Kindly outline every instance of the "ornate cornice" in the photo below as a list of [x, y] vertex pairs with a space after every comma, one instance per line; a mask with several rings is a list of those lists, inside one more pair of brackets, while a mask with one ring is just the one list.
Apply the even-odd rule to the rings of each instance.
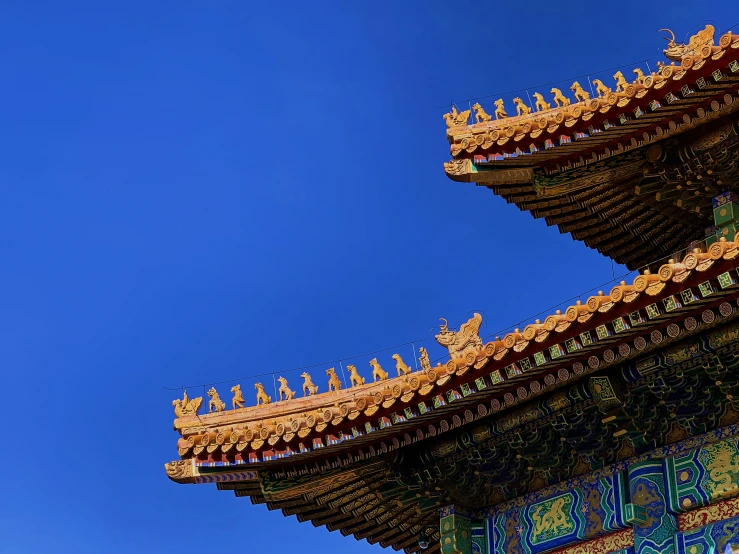
[[[648, 272], [636, 277], [630, 285], [623, 283], [613, 288], [609, 294], [598, 294], [555, 314], [506, 335], [502, 339], [484, 343], [478, 334], [482, 317], [476, 315], [456, 333], [444, 325], [436, 340], [449, 349], [450, 357], [446, 364], [433, 367], [422, 357], [422, 370], [368, 384], [358, 384], [350, 388], [264, 405], [223, 411], [202, 415], [186, 415], [175, 420], [175, 427], [183, 435], [177, 444], [181, 457], [215, 461], [231, 459], [267, 463], [289, 456], [299, 459], [304, 445], [308, 444], [307, 453], [313, 450], [313, 439], [321, 438], [321, 447], [329, 446], [321, 437], [332, 436], [339, 442], [350, 440], [347, 444], [371, 444], [373, 433], [383, 434], [383, 427], [400, 429], [407, 419], [420, 416], [419, 402], [432, 412], [432, 398], [460, 390], [463, 382], [474, 386], [475, 378], [492, 374], [495, 378], [487, 390], [508, 389], [540, 364], [543, 368], [582, 355], [589, 350], [604, 348], [618, 337], [632, 333], [626, 313], [642, 311], [646, 305], [664, 301], [682, 287], [707, 279], [718, 270], [725, 271], [735, 267], [739, 257], [739, 242], [718, 241], [705, 252], [691, 252], [681, 261], [664, 264], [655, 275]], [[187, 468], [178, 466], [168, 467], [168, 474], [184, 480], [190, 475], [175, 475]], [[386, 451], [400, 441], [393, 439], [392, 443], [377, 445]], [[609, 335], [601, 337], [599, 328], [605, 324]], [[627, 326], [623, 331], [608, 327], [617, 324]], [[585, 331], [589, 336], [588, 344], [582, 337]], [[408, 434], [405, 443], [416, 440]], [[717, 292], [706, 300], [722, 296]], [[566, 346], [573, 340], [577, 348]], [[449, 401], [444, 395], [443, 405]]]

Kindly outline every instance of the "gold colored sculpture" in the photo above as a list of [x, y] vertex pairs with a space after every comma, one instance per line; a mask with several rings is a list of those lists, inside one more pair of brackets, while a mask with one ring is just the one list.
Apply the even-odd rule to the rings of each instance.
[[608, 94], [612, 92], [612, 90], [611, 89], [604, 85], [602, 81], [598, 79], [594, 79], [592, 82], [596, 87], [596, 94], [599, 96], [603, 96]]
[[551, 105], [544, 100], [543, 96], [540, 93], [536, 92], [532, 96], [536, 99], [535, 106], [538, 111], [543, 111], [551, 109]]
[[430, 370], [431, 366], [428, 355], [427, 351], [424, 347], [420, 347], [419, 350], [420, 356], [419, 361], [423, 370]]
[[211, 387], [207, 392], [207, 393], [210, 398], [208, 403], [209, 409], [209, 413], [216, 412], [221, 412], [225, 410], [225, 404], [220, 398], [215, 388]]
[[529, 115], [531, 112], [531, 108], [524, 103], [521, 98], [517, 97], [513, 99], [513, 101], [517, 110], [517, 115], [521, 116], [522, 115]]
[[314, 385], [310, 376], [306, 371], [300, 375], [304, 380], [302, 388], [304, 396], [308, 396], [317, 394], [318, 390], [318, 386]]
[[283, 377], [278, 377], [277, 380], [280, 384], [278, 391], [279, 396], [279, 400], [287, 400], [292, 400], [295, 396], [295, 391], [291, 390], [288, 385], [287, 379]]
[[264, 387], [261, 383], [256, 383], [255, 388], [257, 391], [256, 397], [257, 401], [257, 406], [261, 404], [265, 404], [266, 405], [271, 403], [271, 398], [266, 393]]
[[376, 358], [373, 358], [369, 363], [373, 369], [373, 382], [387, 380], [388, 376], [387, 372], [383, 370]]
[[412, 372], [411, 368], [405, 363], [400, 355], [396, 353], [391, 356], [396, 362], [396, 369], [399, 375], [397, 376], [406, 375]]
[[680, 62], [685, 56], [694, 55], [698, 55], [701, 48], [706, 45], [710, 46], [714, 46], [714, 40], [715, 28], [709, 24], [702, 30], [690, 37], [688, 44], [678, 44], [675, 40], [675, 34], [669, 29], [660, 29], [660, 32], [665, 31], [670, 33], [671, 38], [664, 37], [668, 42], [668, 46], [663, 52], [668, 59]]
[[551, 88], [551, 92], [554, 96], [554, 101], [557, 107], [562, 107], [569, 106], [571, 102], [562, 92], [559, 88]]
[[451, 111], [443, 116], [446, 122], [448, 128], [450, 128], [455, 126], [466, 125], [469, 119], [471, 111], [467, 110], [462, 112], [461, 113], [457, 111], [456, 107], [453, 106]]
[[643, 72], [640, 68], [636, 68], [632, 71], [637, 75], [636, 82], [640, 84], [644, 84], [646, 77]]
[[202, 397], [198, 397], [190, 400], [185, 390], [183, 394], [183, 399], [177, 399], [172, 402], [176, 416], [181, 417], [188, 415], [196, 415], [199, 410], [202, 403]]
[[590, 95], [589, 95], [576, 80], [570, 88], [571, 91], [573, 91], [576, 101], [585, 101], [590, 99]]
[[626, 80], [622, 72], [620, 71], [613, 75], [616, 82], [616, 92], [625, 92], [626, 88], [629, 84]]
[[359, 375], [356, 367], [352, 364], [348, 364], [347, 369], [350, 373], [350, 383], [352, 387], [361, 385], [365, 384], [365, 379]]
[[502, 98], [494, 102], [495, 108], [496, 106], [495, 115], [496, 119], [504, 119], [508, 117], [508, 116], [504, 108], [504, 103]]
[[329, 368], [326, 373], [329, 377], [328, 388], [329, 392], [334, 391], [338, 391], [342, 389], [342, 384], [340, 380], [335, 372], [335, 368]]
[[475, 112], [475, 118], [477, 123], [482, 123], [489, 122], [492, 118], [482, 107], [479, 103], [475, 103], [472, 108]]
[[[447, 348], [452, 359], [464, 358], [468, 352], [473, 352], [477, 358], [479, 349], [483, 346], [481, 338], [479, 336], [479, 331], [482, 321], [482, 316], [476, 312], [473, 317], [466, 323], [461, 326], [459, 332], [449, 331], [447, 320], [442, 318], [443, 323], [440, 327], [440, 333], [435, 336], [438, 343]], [[482, 367], [488, 358], [484, 358], [477, 361], [475, 365], [476, 368]]]
[[240, 383], [231, 388], [231, 392], [233, 393], [232, 404], [232, 409], [243, 408], [245, 401], [240, 388]]

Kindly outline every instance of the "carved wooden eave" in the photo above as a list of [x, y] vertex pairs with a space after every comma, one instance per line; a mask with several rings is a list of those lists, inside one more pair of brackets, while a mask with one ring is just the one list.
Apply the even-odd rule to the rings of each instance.
[[[598, 327], [628, 315], [704, 281], [716, 272], [722, 273], [739, 263], [739, 235], [736, 242], [718, 241], [705, 252], [691, 252], [680, 262], [670, 261], [653, 274], [648, 272], [636, 277], [631, 285], [619, 284], [608, 294], [602, 293], [545, 318], [544, 323], [533, 323], [520, 332], [509, 333], [500, 340], [483, 344], [430, 369], [338, 391], [273, 403], [201, 415], [186, 415], [175, 420], [174, 427], [181, 435], [177, 445], [180, 456], [210, 463], [234, 461], [252, 463], [264, 460], [277, 462], [284, 458], [311, 459], [323, 456], [323, 448], [333, 448], [332, 442], [347, 444], [350, 449], [376, 443], [379, 438], [397, 434], [401, 428], [416, 431], [415, 421], [435, 417], [449, 406], [432, 407], [434, 397], [448, 398], [449, 393], [457, 394], [463, 385], [474, 387], [477, 378], [495, 373], [501, 380], [486, 387], [486, 392], [508, 390], [531, 373], [574, 359], [582, 359], [585, 353], [604, 351], [614, 338], [595, 340]], [[506, 373], [507, 368], [522, 365], [521, 359], [530, 360], [539, 353], [550, 359], [535, 368], [526, 366], [513, 376]], [[577, 340], [587, 331], [593, 338], [593, 343], [565, 353], [567, 341]], [[719, 292], [694, 302], [695, 307], [718, 301], [723, 293]], [[637, 331], [642, 332], [649, 327], [648, 323], [620, 332], [618, 337], [627, 337]], [[551, 359], [552, 347], [560, 348], [555, 359]], [[420, 413], [419, 403], [424, 403], [429, 413]], [[321, 442], [318, 449], [314, 448], [314, 440]]]
[[[739, 123], [739, 36], [728, 32], [702, 49], [676, 49], [686, 53], [678, 65], [674, 62], [602, 96], [518, 116], [469, 124], [458, 114], [458, 124], [446, 129], [453, 159], [444, 164], [445, 172], [453, 181], [470, 182], [490, 188], [493, 192], [565, 233], [634, 270], [695, 240], [703, 239], [706, 227], [711, 225], [711, 196], [739, 185], [734, 175], [726, 175], [725, 167], [707, 168], [709, 172], [725, 174], [715, 185], [717, 190], [701, 188], [680, 173], [669, 178], [663, 163], [664, 154], [697, 144], [705, 150], [705, 141], [727, 141], [726, 124]], [[671, 228], [670, 243], [665, 241], [664, 228]], [[702, 31], [701, 40], [713, 33]]]
[[[318, 422], [321, 412], [346, 402], [356, 402], [355, 388], [256, 407], [199, 416], [199, 436], [218, 437], [223, 431], [241, 426], [269, 430], [269, 435], [254, 439], [240, 452], [233, 446], [224, 452], [228, 437], [217, 448], [183, 452], [184, 459], [166, 464], [167, 476], [179, 483], [215, 483], [221, 488], [317, 525], [410, 552], [417, 551], [416, 540], [421, 528], [438, 520], [438, 507], [470, 495], [472, 472], [452, 488], [438, 486], [446, 468], [435, 477], [435, 466], [447, 464], [469, 473], [476, 469], [466, 455], [459, 459], [455, 451], [470, 438], [460, 442], [454, 437], [465, 431], [474, 442], [485, 441], [496, 433], [520, 434], [521, 445], [547, 439], [545, 434], [533, 436], [529, 427], [515, 428], [540, 416], [530, 408], [531, 402], [542, 402], [574, 428], [578, 421], [569, 409], [588, 399], [581, 380], [596, 371], [599, 376], [610, 369], [668, 347], [674, 342], [732, 320], [739, 291], [739, 243], [719, 241], [705, 251], [691, 252], [681, 260], [664, 264], [658, 272], [639, 275], [631, 284], [621, 283], [609, 292], [598, 294], [494, 342], [484, 344], [477, 356], [464, 356], [432, 369], [436, 376], [424, 382], [434, 387], [380, 408], [369, 418], [357, 417], [353, 422], [334, 417], [319, 434], [306, 437], [334, 435], [343, 439], [301, 453], [283, 438], [267, 451], [270, 437], [278, 436], [277, 423], [312, 411]], [[382, 391], [407, 382], [407, 378], [429, 374], [428, 370], [356, 388], [362, 391]], [[371, 422], [373, 427], [352, 438], [346, 433], [360, 422]], [[432, 407], [431, 397], [442, 395], [444, 402], [422, 414], [417, 407], [421, 401]], [[523, 455], [552, 445], [531, 443], [531, 448], [515, 447]], [[177, 419], [176, 426], [183, 433], [195, 416]], [[416, 460], [429, 460], [430, 467], [415, 470]], [[571, 351], [564, 345], [573, 337], [581, 342]], [[411, 407], [410, 417], [391, 420], [393, 413], [402, 414]], [[539, 353], [558, 353], [537, 361]], [[385, 417], [390, 424], [382, 428], [377, 421]], [[487, 359], [481, 367], [474, 369], [477, 359]], [[448, 378], [443, 386], [438, 384], [440, 375]], [[666, 306], [674, 300], [678, 303], [668, 312]], [[589, 345], [581, 336], [590, 332]], [[618, 331], [617, 322], [627, 325]], [[599, 336], [602, 325], [607, 332]], [[485, 494], [478, 501], [487, 502]]]

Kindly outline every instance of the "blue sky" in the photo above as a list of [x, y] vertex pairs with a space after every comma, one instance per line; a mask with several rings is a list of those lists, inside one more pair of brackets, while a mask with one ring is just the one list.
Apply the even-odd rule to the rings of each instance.
[[[4, 429], [5, 474], [0, 494], [0, 534], [3, 552], [196, 552], [238, 546], [252, 551], [377, 552], [379, 548], [274, 513], [210, 486], [180, 486], [167, 480], [162, 464], [177, 457], [171, 400], [178, 395], [162, 387], [212, 382], [277, 370], [297, 388], [300, 380], [286, 369], [355, 355], [425, 337], [442, 316], [455, 325], [473, 309], [485, 313], [487, 333], [533, 319], [532, 315], [611, 279], [625, 270], [483, 189], [447, 180], [441, 164], [449, 158], [440, 104], [587, 74], [658, 56], [660, 27], [673, 27], [679, 38], [713, 17], [721, 30], [739, 21], [735, 1], [721, 0], [708, 4], [643, 2], [573, 6], [554, 3], [442, 2], [356, 2], [279, 4], [232, 2], [5, 2], [0, 10], [0, 68], [4, 81], [0, 139], [0, 286], [2, 291], [0, 358], [9, 423]], [[253, 379], [242, 379], [248, 401], [253, 403]], [[352, 361], [367, 377], [369, 356]], [[313, 370], [314, 380], [325, 388], [322, 366]], [[437, 345], [426, 342], [433, 359], [443, 353]], [[378, 358], [390, 367], [390, 350]], [[398, 350], [410, 362], [410, 346]], [[492, 98], [482, 102], [492, 112]]]

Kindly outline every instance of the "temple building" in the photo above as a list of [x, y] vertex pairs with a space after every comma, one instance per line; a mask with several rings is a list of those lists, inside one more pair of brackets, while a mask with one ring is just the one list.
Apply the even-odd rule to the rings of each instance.
[[557, 553], [687, 554], [739, 552], [739, 167], [739, 34], [718, 34], [710, 24], [680, 45], [670, 30], [663, 64], [616, 73], [608, 83], [597, 79], [495, 102], [445, 114], [452, 159], [443, 166], [451, 180], [479, 184], [640, 274], [501, 338], [480, 336], [482, 317], [477, 313], [458, 329], [442, 324], [435, 338], [446, 354], [438, 363], [423, 348], [408, 364], [398, 355], [365, 363], [303, 375], [297, 394], [281, 376], [278, 398], [271, 398], [258, 384], [256, 401], [246, 402], [238, 384], [223, 401], [214, 387], [203, 397], [174, 400], [178, 460], [164, 464], [168, 478], [179, 483], [208, 484], [322, 527], [400, 551], [450, 554]]

